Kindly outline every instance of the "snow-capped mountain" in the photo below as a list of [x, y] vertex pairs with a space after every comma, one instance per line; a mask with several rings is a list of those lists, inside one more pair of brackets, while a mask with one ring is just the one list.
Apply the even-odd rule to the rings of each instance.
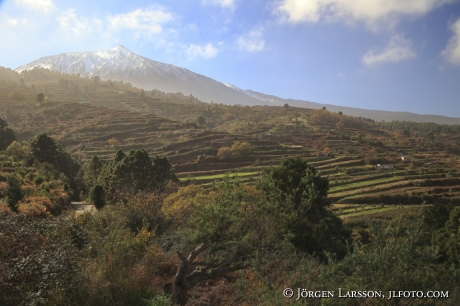
[[16, 69], [18, 73], [35, 67], [39, 67], [69, 74], [75, 74], [79, 73], [82, 77], [95, 75], [103, 77], [108, 76], [113, 76], [121, 78], [127, 78], [135, 76], [142, 77], [147, 77], [153, 74], [157, 74], [166, 77], [176, 77], [185, 81], [190, 78], [196, 79], [198, 75], [186, 69], [148, 59], [132, 52], [122, 46], [117, 47], [109, 50], [90, 52], [66, 53], [54, 56], [50, 56], [44, 57], [22, 66]]
[[119, 46], [110, 50], [89, 52], [67, 53], [41, 58], [15, 69], [19, 73], [23, 71], [39, 67], [68, 74], [78, 74], [82, 77], [89, 76], [98, 76], [105, 80], [121, 80], [147, 90], [156, 89], [167, 92], [181, 92], [186, 95], [193, 95], [206, 102], [212, 102], [228, 104], [259, 105], [264, 103], [245, 94], [208, 77], [195, 73], [187, 69], [145, 58], [134, 53], [122, 46]]

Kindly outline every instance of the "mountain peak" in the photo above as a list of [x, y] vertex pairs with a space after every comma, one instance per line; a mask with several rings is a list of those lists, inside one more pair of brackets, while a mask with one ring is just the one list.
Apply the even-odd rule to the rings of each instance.
[[116, 46], [117, 47], [111, 49], [111, 50], [118, 51], [131, 52], [131, 51], [122, 45], [120, 45]]

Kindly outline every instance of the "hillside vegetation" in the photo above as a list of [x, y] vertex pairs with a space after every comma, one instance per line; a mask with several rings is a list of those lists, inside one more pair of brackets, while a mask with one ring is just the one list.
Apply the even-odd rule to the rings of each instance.
[[[258, 106], [249, 107], [202, 103], [197, 97], [137, 89], [128, 84], [56, 73], [40, 69], [21, 74], [0, 68], [0, 172], [0, 275], [0, 305], [173, 305], [285, 305], [289, 303], [367, 305], [397, 305], [403, 299], [385, 300], [367, 297], [359, 299], [297, 299], [297, 289], [326, 290], [376, 290], [388, 295], [390, 290], [449, 291], [449, 298], [411, 298], [407, 302], [426, 305], [457, 305], [459, 300], [458, 207], [460, 203], [459, 140], [460, 126], [407, 122], [378, 122], [321, 109]], [[75, 214], [70, 200], [91, 202], [97, 208], [91, 213]], [[295, 289], [293, 299], [287, 299], [281, 294], [286, 286]]]

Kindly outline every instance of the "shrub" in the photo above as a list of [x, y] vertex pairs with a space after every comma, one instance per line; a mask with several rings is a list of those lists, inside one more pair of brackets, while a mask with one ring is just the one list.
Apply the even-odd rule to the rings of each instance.
[[19, 203], [18, 212], [26, 214], [30, 218], [44, 218], [51, 217], [51, 211], [55, 211], [52, 202], [48, 198], [44, 197], [27, 197], [23, 202]]
[[45, 183], [45, 178], [42, 177], [42, 176], [38, 176], [34, 178], [34, 184], [37, 186], [41, 185], [44, 181]]
[[28, 153], [28, 147], [19, 143], [20, 142], [14, 141], [7, 147], [6, 152], [7, 154], [14, 157], [18, 160], [20, 160], [26, 158]]
[[251, 146], [249, 142], [245, 142], [235, 141], [232, 146], [231, 148], [232, 154], [237, 155], [241, 155], [243, 156], [249, 154], [251, 150]]
[[2, 213], [8, 215], [12, 213], [11, 209], [6, 205], [2, 204], [0, 204], [0, 216]]
[[8, 199], [7, 201], [9, 208], [13, 211], [17, 212], [17, 205], [19, 201], [23, 198], [24, 194], [21, 188], [22, 183], [22, 179], [15, 175], [8, 175], [7, 178], [7, 195]]
[[[21, 214], [15, 214], [8, 216], [0, 216], [0, 263], [0, 274], [2, 278], [0, 285], [0, 305], [81, 305], [85, 303], [71, 298], [75, 291], [79, 288], [78, 284], [80, 279], [77, 270], [78, 251], [68, 243], [66, 238], [59, 229], [59, 222], [58, 218], [31, 219]], [[67, 299], [61, 300], [66, 295]]]
[[220, 159], [229, 159], [233, 157], [232, 150], [230, 147], [223, 146], [225, 147], [221, 147], [217, 153], [217, 155], [219, 158]]

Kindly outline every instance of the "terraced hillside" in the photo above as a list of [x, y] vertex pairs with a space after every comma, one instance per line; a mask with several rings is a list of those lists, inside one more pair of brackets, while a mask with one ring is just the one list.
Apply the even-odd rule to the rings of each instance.
[[[356, 215], [388, 209], [388, 205], [401, 207], [439, 202], [460, 203], [460, 182], [458, 178], [460, 145], [460, 127], [453, 126], [399, 122], [379, 123], [363, 118], [356, 118], [321, 110], [311, 110], [292, 107], [248, 107], [201, 103], [196, 97], [154, 91], [146, 92], [120, 82], [103, 81], [37, 70], [22, 75], [3, 69], [0, 73], [0, 104], [2, 111], [14, 129], [19, 140], [24, 141], [40, 131], [45, 131], [76, 156], [82, 163], [96, 155], [102, 160], [107, 160], [119, 149], [126, 151], [143, 147], [150, 153], [169, 157], [181, 182], [207, 185], [229, 173], [247, 182], [253, 182], [265, 168], [278, 164], [285, 157], [296, 155], [302, 156], [330, 180], [329, 196], [334, 209], [347, 205], [347, 212], [357, 210]], [[251, 149], [243, 154], [218, 155], [223, 148], [233, 146], [237, 142], [246, 142]], [[390, 164], [392, 169], [376, 170], [376, 164]], [[44, 102], [37, 103], [37, 93], [45, 93]]]

